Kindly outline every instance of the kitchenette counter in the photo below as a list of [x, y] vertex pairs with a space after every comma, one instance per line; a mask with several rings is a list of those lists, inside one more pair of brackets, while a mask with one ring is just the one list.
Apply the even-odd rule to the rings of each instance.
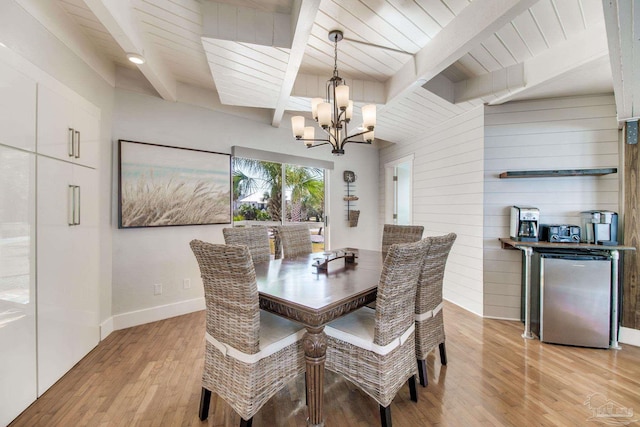
[[524, 281], [525, 303], [525, 324], [524, 331], [522, 335], [526, 340], [535, 338], [531, 331], [531, 257], [534, 251], [545, 251], [550, 249], [560, 252], [591, 252], [606, 253], [611, 260], [611, 318], [610, 325], [611, 329], [610, 348], [619, 349], [618, 340], [619, 321], [618, 310], [619, 288], [618, 280], [619, 262], [619, 251], [630, 250], [636, 250], [636, 247], [621, 245], [600, 245], [584, 243], [556, 243], [537, 241], [533, 242], [517, 241], [510, 238], [500, 238], [501, 245], [505, 249], [517, 249], [522, 251], [524, 255], [523, 271]]

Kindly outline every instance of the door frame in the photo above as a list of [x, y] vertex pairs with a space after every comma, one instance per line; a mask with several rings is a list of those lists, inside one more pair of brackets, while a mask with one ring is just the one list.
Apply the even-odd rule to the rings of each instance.
[[415, 156], [412, 152], [412, 154], [402, 157], [386, 163], [384, 167], [385, 171], [384, 175], [385, 207], [385, 223], [390, 224], [395, 224], [394, 216], [396, 205], [396, 183], [393, 178], [395, 175], [396, 169], [399, 164], [409, 163], [409, 170], [411, 179], [409, 181], [409, 197], [411, 205], [409, 209], [409, 223], [413, 224], [413, 163]]

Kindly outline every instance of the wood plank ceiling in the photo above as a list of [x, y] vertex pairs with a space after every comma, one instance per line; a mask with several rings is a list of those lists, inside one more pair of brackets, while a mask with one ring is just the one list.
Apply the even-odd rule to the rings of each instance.
[[529, 98], [613, 92], [601, 0], [320, 0], [218, 1], [200, 0], [56, 0], [75, 21], [100, 53], [119, 66], [134, 68], [126, 59], [125, 50], [156, 58], [153, 64], [140, 69], [161, 96], [172, 99], [177, 82], [216, 91], [222, 104], [274, 110], [274, 125], [279, 124], [284, 113], [309, 112], [309, 97], [323, 96], [325, 83], [334, 68], [334, 46], [326, 36], [331, 29], [342, 29], [346, 38], [338, 44], [338, 69], [349, 85], [356, 107], [372, 102], [378, 104], [377, 138], [397, 143], [409, 141], [422, 131], [483, 103], [498, 103]]

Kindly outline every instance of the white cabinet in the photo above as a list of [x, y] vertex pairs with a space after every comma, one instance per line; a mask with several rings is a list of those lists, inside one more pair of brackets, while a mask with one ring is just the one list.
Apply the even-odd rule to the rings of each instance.
[[99, 343], [99, 246], [98, 177], [97, 170], [101, 110], [7, 48], [0, 48], [0, 425], [7, 425], [93, 348]]
[[97, 198], [97, 173], [93, 169], [38, 155], [37, 165], [38, 171], [37, 219], [38, 223], [37, 252], [38, 294], [37, 324], [38, 328], [38, 384], [39, 394], [43, 393], [99, 342], [98, 297], [97, 291], [98, 271], [98, 223]]
[[54, 88], [44, 84], [38, 84], [38, 93], [37, 148], [38, 153], [64, 160], [93, 167], [97, 167], [99, 136], [99, 111], [93, 106], [74, 94], [69, 93], [63, 88]]
[[16, 147], [35, 152], [36, 89], [36, 81], [23, 74], [7, 63], [0, 61], [0, 144]]
[[35, 154], [0, 145], [0, 425], [6, 425], [36, 399], [36, 314], [35, 271]]

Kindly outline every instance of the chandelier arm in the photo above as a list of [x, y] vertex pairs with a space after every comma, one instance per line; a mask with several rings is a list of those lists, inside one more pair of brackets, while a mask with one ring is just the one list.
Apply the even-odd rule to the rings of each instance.
[[342, 143], [342, 147], [343, 146], [347, 143], [351, 143], [366, 144], [370, 145], [372, 143], [368, 141], [349, 140], [344, 140]]
[[327, 139], [323, 141], [327, 141], [330, 144], [335, 147], [338, 147], [339, 142], [336, 136], [335, 136], [329, 131], [324, 128], [321, 127], [321, 129], [330, 137]]
[[348, 139], [363, 135], [366, 133], [367, 133], [371, 130], [368, 129], [361, 132], [350, 135], [344, 138], [344, 141], [348, 140]]
[[331, 145], [333, 148], [333, 144], [324, 140], [320, 140], [324, 142], [321, 143], [312, 145], [307, 147], [307, 148], [311, 148], [318, 147], [324, 145]]
[[340, 144], [340, 149], [344, 149], [343, 148], [345, 144], [350, 142], [355, 143], [362, 143], [371, 144], [370, 142], [364, 141], [358, 141], [350, 139], [353, 138], [363, 135], [368, 132], [370, 130], [366, 130], [361, 132], [345, 137]]
[[322, 142], [325, 144], [317, 144], [319, 145], [330, 144], [332, 145], [331, 141], [327, 139], [316, 139], [318, 138], [310, 139], [300, 138], [296, 138], [296, 141], [300, 141], [304, 142], [307, 141], [318, 142]]

